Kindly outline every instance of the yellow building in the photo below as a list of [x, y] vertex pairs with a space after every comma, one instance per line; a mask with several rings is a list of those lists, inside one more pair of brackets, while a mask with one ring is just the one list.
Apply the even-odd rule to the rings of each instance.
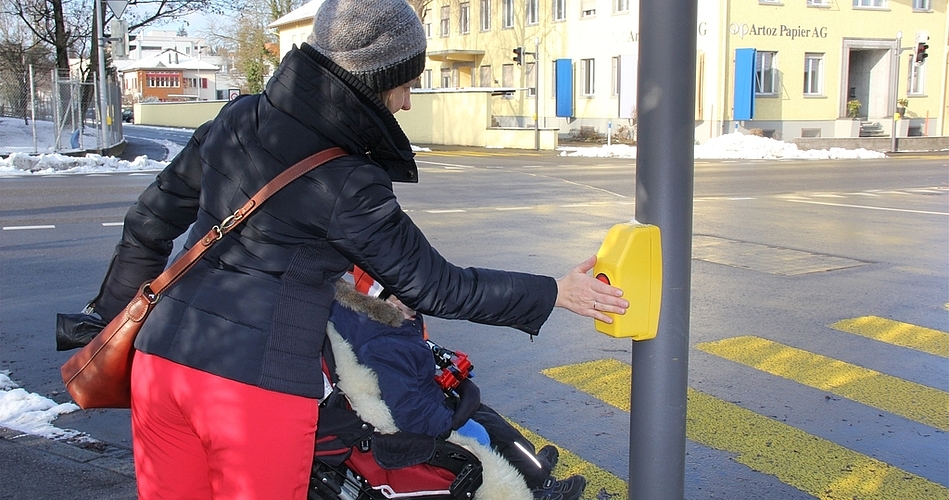
[[[736, 130], [760, 129], [764, 134], [785, 140], [801, 137], [856, 137], [862, 135], [889, 135], [898, 104], [907, 104], [896, 128], [898, 135], [946, 135], [949, 22], [946, 0], [703, 0], [698, 2], [696, 89], [696, 140], [700, 142]], [[431, 0], [420, 14], [429, 36], [428, 61], [419, 85], [424, 89], [447, 90], [492, 88], [497, 95], [490, 100], [490, 123], [485, 127], [534, 128], [556, 128], [562, 137], [589, 134], [628, 134], [635, 129], [636, 66], [639, 55], [638, 2], [631, 0]], [[270, 25], [278, 30], [282, 54], [307, 38], [313, 14], [322, 0], [315, 0]], [[926, 59], [916, 64], [918, 42], [928, 45]], [[847, 104], [855, 100], [861, 105], [854, 111]], [[519, 65], [514, 59], [517, 48], [521, 49]]]
[[[742, 88], [741, 78], [750, 74], [753, 96], [753, 119], [737, 121], [741, 128], [759, 128], [779, 138], [822, 137], [889, 136], [897, 107], [904, 108], [897, 129], [898, 135], [945, 135], [947, 0], [798, 0], [792, 1], [760, 0], [729, 3], [725, 17], [724, 80], [723, 120], [734, 125], [737, 118], [746, 118], [736, 106], [736, 88]], [[919, 44], [928, 45], [922, 63], [916, 63]], [[742, 68], [742, 55], [749, 57], [748, 67]]]

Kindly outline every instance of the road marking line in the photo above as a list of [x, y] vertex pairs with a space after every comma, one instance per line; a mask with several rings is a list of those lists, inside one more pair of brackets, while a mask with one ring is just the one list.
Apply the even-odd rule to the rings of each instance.
[[900, 378], [754, 336], [739, 336], [718, 341], [696, 344], [698, 349], [804, 385], [829, 392], [945, 431], [949, 431], [949, 393]]
[[789, 202], [802, 203], [806, 203], [820, 205], [844, 207], [886, 211], [890, 211], [922, 214], [939, 215], [949, 216], [949, 213], [943, 212], [938, 212], [902, 209], [882, 207], [865, 206], [848, 204], [833, 203], [804, 200], [790, 199], [785, 200]]
[[[591, 495], [598, 495], [594, 498], [604, 497], [612, 500], [628, 500], [628, 483], [622, 479], [561, 447], [557, 446], [560, 451], [558, 463], [553, 472], [555, 476], [562, 479], [574, 475], [582, 475], [588, 481], [584, 498], [592, 498]], [[531, 442], [532, 442], [537, 450], [548, 444], [556, 444], [537, 434], [509, 420], [508, 422]], [[605, 496], [599, 492], [606, 492]]]
[[440, 210], [425, 210], [425, 212], [433, 214], [454, 213], [462, 213], [466, 212], [466, 210], [460, 209], [442, 209]]
[[101, 224], [105, 227], [119, 226], [123, 226], [124, 224], [124, 222], [106, 222]]
[[[858, 498], [862, 499], [925, 498], [945, 498], [949, 493], [949, 488], [893, 466], [746, 409], [689, 388], [686, 432], [689, 439], [702, 445], [736, 454], [735, 460], [756, 471], [774, 476], [784, 483], [822, 499]], [[589, 394], [624, 411], [630, 411], [629, 383], [632, 371], [629, 365], [612, 358], [542, 370], [545, 375]]]
[[526, 206], [522, 206], [520, 207], [495, 207], [495, 210], [502, 211], [527, 210], [530, 210], [536, 207]]
[[25, 230], [48, 229], [55, 229], [55, 225], [35, 225], [31, 226], [6, 226], [2, 227], [2, 230]]
[[949, 333], [937, 330], [891, 320], [875, 316], [865, 316], [859, 318], [845, 319], [830, 325], [831, 328], [841, 331], [858, 335], [891, 344], [943, 357], [949, 357]]

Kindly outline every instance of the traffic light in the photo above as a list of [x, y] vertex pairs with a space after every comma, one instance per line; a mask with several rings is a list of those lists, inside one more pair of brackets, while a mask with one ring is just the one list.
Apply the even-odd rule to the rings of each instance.
[[929, 47], [924, 41], [920, 41], [922, 42], [918, 42], [915, 56], [915, 60], [916, 64], [922, 64], [928, 56], [927, 52], [926, 52]]
[[514, 49], [513, 50], [514, 54], [513, 60], [517, 65], [521, 65], [522, 64], [523, 56], [524, 50], [523, 52], [523, 47], [518, 47]]

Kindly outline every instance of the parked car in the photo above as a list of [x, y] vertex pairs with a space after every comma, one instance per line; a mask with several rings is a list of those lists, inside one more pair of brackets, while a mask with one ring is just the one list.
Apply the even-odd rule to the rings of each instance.
[[134, 114], [133, 109], [128, 108], [122, 110], [122, 117], [123, 121], [129, 123], [133, 123], [134, 118]]

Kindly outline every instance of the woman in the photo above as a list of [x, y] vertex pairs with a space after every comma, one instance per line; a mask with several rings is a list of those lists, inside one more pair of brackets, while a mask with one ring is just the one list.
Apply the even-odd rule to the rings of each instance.
[[119, 313], [143, 281], [156, 277], [165, 266], [175, 238], [193, 225], [186, 243], [188, 247], [247, 200], [261, 186], [294, 163], [328, 147], [340, 146], [351, 155], [331, 161], [285, 187], [220, 242], [160, 300], [136, 339], [132, 378], [132, 428], [139, 498], [305, 499], [317, 420], [317, 400], [324, 395], [320, 359], [335, 281], [355, 262], [415, 309], [428, 315], [515, 327], [535, 335], [555, 305], [608, 322], [602, 311], [624, 313], [627, 305], [620, 292], [586, 275], [595, 259], [591, 258], [560, 279], [483, 269], [461, 269], [445, 261], [403, 212], [392, 190], [392, 181], [416, 182], [417, 172], [409, 142], [392, 114], [411, 107], [409, 88], [425, 67], [425, 33], [417, 16], [404, 0], [326, 0], [316, 15], [308, 43], [289, 51], [263, 93], [231, 101], [213, 122], [205, 123], [126, 215], [124, 233], [93, 309], [107, 321]]

